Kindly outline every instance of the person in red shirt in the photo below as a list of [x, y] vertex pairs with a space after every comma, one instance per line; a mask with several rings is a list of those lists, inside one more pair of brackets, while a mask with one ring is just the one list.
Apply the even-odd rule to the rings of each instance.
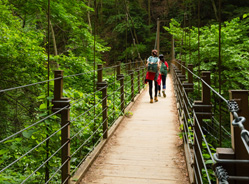
[[160, 94], [161, 88], [161, 82], [162, 80], [163, 87], [162, 92], [164, 97], [166, 97], [166, 91], [165, 93], [166, 87], [166, 81], [167, 73], [169, 69], [169, 67], [167, 61], [164, 60], [164, 55], [162, 54], [160, 54], [159, 57], [160, 60], [159, 65], [160, 70], [158, 79], [158, 91], [159, 95], [157, 96], [161, 96], [161, 92]]

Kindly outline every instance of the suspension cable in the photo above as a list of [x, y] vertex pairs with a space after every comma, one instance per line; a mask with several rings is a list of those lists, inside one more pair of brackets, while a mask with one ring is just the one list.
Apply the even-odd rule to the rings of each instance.
[[[157, 35], [158, 37], [157, 32], [156, 30], [156, 35], [154, 48], [155, 50], [157, 46]], [[158, 25], [157, 24], [157, 26], [158, 26]]]
[[25, 85], [11, 88], [0, 90], [0, 93], [8, 91], [13, 91], [11, 90], [19, 89], [27, 87], [32, 86], [39, 84], [47, 83], [48, 82], [58, 80], [63, 78], [61, 77], [57, 77], [59, 78], [56, 78], [48, 80], [35, 83]]
[[24, 154], [13, 162], [11, 163], [7, 166], [1, 170], [0, 169], [0, 173], [2, 172], [17, 162], [27, 155], [35, 149], [45, 142], [57, 133], [64, 128], [70, 124], [68, 123], [66, 124], [55, 132], [41, 142], [37, 145]]
[[[221, 84], [222, 86], [221, 82], [222, 84], [221, 79], [221, 63], [222, 65], [221, 56], [221, 0], [219, 0], [219, 57], [218, 61], [219, 75], [219, 92], [221, 95]], [[219, 129], [220, 127], [219, 131], [220, 129], [220, 137], [221, 135], [221, 118], [222, 120], [221, 115], [221, 102], [219, 98], [219, 120], [220, 124]], [[220, 146], [222, 146], [221, 143], [221, 136], [220, 139]]]
[[181, 65], [181, 67], [185, 68], [185, 69], [189, 71], [187, 72], [189, 72], [194, 76], [200, 80], [209, 88], [218, 96], [225, 102], [226, 102], [227, 105], [229, 101], [227, 100], [220, 94], [216, 91], [208, 84], [200, 77], [191, 71], [186, 67], [177, 61], [176, 62], [180, 65]]

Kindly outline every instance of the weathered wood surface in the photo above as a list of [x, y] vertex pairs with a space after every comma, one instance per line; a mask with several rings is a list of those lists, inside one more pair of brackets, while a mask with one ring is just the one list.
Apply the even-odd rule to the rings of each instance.
[[189, 183], [187, 174], [186, 165], [184, 158], [182, 146], [182, 142], [179, 138], [178, 134], [180, 133], [175, 100], [172, 83], [171, 76], [168, 74], [167, 83], [167, 98], [159, 97], [159, 101], [152, 104], [149, 103], [148, 87], [142, 94], [131, 110], [133, 114], [133, 116], [129, 118], [125, 118], [93, 164], [90, 168], [81, 182], [81, 184], [187, 184]]

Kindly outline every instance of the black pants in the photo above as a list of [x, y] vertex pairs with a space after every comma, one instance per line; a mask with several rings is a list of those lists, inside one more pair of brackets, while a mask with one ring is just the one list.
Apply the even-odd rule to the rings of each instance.
[[[166, 89], [166, 75], [161, 75], [162, 79], [163, 89]], [[161, 85], [158, 85], [158, 90], [161, 91]]]
[[158, 86], [156, 81], [154, 80], [148, 80], [149, 84], [149, 91], [150, 99], [153, 99], [152, 89], [153, 85], [153, 81], [154, 81], [155, 93], [155, 97], [157, 97], [157, 86]]

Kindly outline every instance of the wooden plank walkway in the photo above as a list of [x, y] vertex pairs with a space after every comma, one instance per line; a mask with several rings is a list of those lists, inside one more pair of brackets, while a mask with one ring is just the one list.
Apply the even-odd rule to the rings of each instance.
[[179, 125], [177, 115], [176, 105], [171, 76], [168, 74], [167, 83], [167, 98], [160, 97], [158, 102], [151, 104], [149, 102], [148, 88], [143, 92], [131, 109], [133, 116], [129, 118], [125, 118], [116, 131], [107, 143], [82, 180], [80, 184], [188, 184], [189, 180], [187, 174], [186, 165], [183, 153], [182, 142], [179, 137]]

